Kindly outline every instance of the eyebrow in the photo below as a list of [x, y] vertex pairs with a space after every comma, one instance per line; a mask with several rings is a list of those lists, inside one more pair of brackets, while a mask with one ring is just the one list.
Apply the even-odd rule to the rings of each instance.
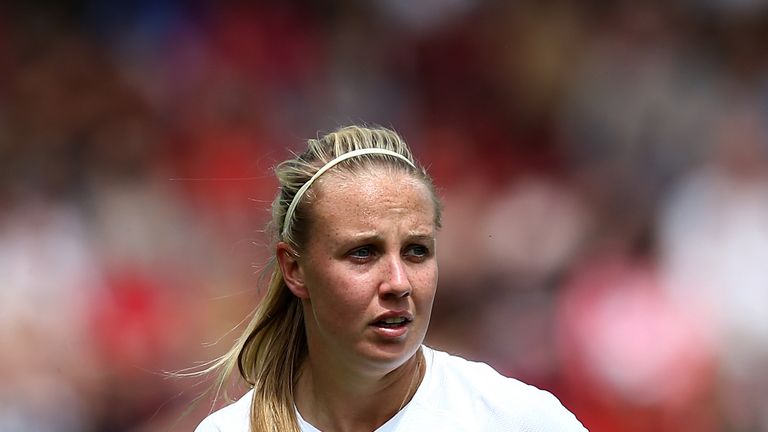
[[[364, 232], [353, 234], [340, 240], [342, 243], [353, 242], [373, 242], [383, 240], [382, 236], [372, 231], [370, 232]], [[419, 240], [417, 241], [434, 242], [435, 237], [433, 233], [426, 233], [419, 231], [412, 231], [405, 237], [410, 241]]]
[[434, 242], [435, 238], [436, 237], [432, 234], [424, 234], [416, 233], [409, 235], [407, 238], [410, 240], [418, 240], [426, 242]]

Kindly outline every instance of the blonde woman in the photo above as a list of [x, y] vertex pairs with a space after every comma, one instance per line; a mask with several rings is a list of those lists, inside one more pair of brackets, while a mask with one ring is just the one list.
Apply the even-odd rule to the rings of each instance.
[[273, 204], [273, 223], [276, 228], [275, 264], [268, 290], [241, 338], [217, 364], [223, 382], [236, 367], [252, 389], [234, 403], [206, 417], [196, 432], [327, 431], [584, 431], [582, 424], [551, 394], [503, 376], [484, 364], [469, 361], [423, 346], [438, 279], [435, 236], [440, 224], [440, 205], [427, 172], [415, 162], [405, 142], [391, 130], [351, 126], [311, 141], [305, 153], [276, 167], [281, 189]]

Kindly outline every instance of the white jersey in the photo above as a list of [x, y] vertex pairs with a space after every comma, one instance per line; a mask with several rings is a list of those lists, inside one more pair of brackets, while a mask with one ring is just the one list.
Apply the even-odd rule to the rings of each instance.
[[[504, 377], [484, 363], [474, 362], [425, 347], [423, 349], [426, 362], [426, 372], [423, 380], [410, 402], [392, 418], [373, 432], [394, 432], [434, 430], [460, 432], [495, 431], [524, 432], [586, 432], [585, 428], [552, 394], [511, 378]], [[249, 432], [249, 419], [252, 390], [236, 402], [208, 416], [197, 428], [195, 432]], [[303, 419], [297, 410], [297, 417], [302, 432], [322, 432]]]

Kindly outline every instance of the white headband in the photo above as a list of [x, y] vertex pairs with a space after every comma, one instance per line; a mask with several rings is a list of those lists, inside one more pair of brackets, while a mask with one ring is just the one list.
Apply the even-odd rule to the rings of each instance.
[[357, 156], [369, 154], [382, 154], [392, 156], [403, 160], [416, 169], [416, 166], [409, 159], [400, 154], [390, 150], [373, 148], [355, 150], [345, 153], [332, 160], [327, 163], [316, 172], [298, 191], [291, 202], [286, 213], [281, 237], [285, 239], [286, 234], [296, 208], [302, 197], [316, 179], [335, 165], [343, 161]]

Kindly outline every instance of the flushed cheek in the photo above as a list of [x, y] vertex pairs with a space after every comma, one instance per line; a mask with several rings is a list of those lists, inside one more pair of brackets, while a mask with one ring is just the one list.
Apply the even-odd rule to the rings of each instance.
[[432, 302], [436, 293], [437, 281], [437, 276], [436, 272], [428, 272], [417, 279], [414, 284], [416, 287], [413, 295], [419, 299], [421, 303], [419, 307], [430, 305]]
[[316, 314], [331, 327], [342, 333], [348, 330], [356, 324], [362, 323], [366, 321], [369, 307], [371, 303], [371, 299], [358, 285], [350, 285], [348, 280], [343, 286], [339, 283], [332, 283], [327, 286], [325, 292], [320, 295], [313, 296], [312, 302]]
[[367, 303], [363, 303], [354, 299], [344, 299], [339, 298], [335, 299], [329, 299], [330, 303], [324, 308], [330, 322], [340, 322], [344, 326], [348, 328], [355, 322], [363, 319], [367, 309]]

